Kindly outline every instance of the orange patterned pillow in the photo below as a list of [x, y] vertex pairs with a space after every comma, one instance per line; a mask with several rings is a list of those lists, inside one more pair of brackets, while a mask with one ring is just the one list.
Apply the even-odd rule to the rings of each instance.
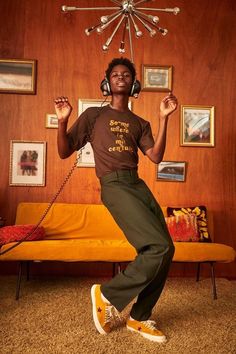
[[193, 215], [189, 214], [191, 215], [183, 215], [173, 216], [167, 217], [165, 218], [169, 232], [173, 241], [178, 242], [198, 242], [200, 239], [198, 231], [196, 216], [197, 215]]
[[187, 215], [192, 215], [192, 214], [196, 215], [197, 220], [198, 230], [200, 238], [200, 242], [211, 242], [211, 238], [208, 230], [207, 215], [207, 208], [204, 206], [195, 206], [193, 207], [168, 207], [167, 210], [167, 214], [168, 216]]
[[45, 233], [45, 229], [41, 226], [36, 229], [35, 230], [36, 225], [13, 225], [11, 226], [7, 226], [0, 228], [0, 245], [6, 244], [7, 243], [20, 241], [24, 239], [27, 235], [31, 235], [26, 239], [26, 241], [30, 241], [43, 239], [46, 235]]

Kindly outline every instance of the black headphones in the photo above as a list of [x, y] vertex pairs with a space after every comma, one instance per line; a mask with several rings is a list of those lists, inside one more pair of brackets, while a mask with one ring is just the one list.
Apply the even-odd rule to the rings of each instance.
[[[102, 81], [100, 85], [100, 88], [103, 94], [103, 96], [108, 96], [112, 94], [110, 86], [109, 80], [105, 77]], [[141, 89], [141, 85], [140, 81], [135, 79], [132, 85], [131, 90], [129, 95], [132, 97], [137, 98], [139, 93], [140, 93]]]

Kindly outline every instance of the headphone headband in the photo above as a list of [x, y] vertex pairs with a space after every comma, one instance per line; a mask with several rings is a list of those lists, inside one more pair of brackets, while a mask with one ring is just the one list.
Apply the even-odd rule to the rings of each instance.
[[[102, 81], [100, 85], [100, 88], [103, 94], [103, 96], [107, 96], [112, 95], [112, 94], [109, 81], [106, 76]], [[140, 81], [135, 79], [132, 85], [129, 96], [137, 98], [141, 90], [141, 85]]]

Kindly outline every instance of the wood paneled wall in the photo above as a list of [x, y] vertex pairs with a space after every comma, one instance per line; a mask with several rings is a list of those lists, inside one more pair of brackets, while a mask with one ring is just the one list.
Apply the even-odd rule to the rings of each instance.
[[[0, 180], [0, 215], [6, 219], [7, 224], [14, 223], [16, 204], [22, 201], [49, 201], [60, 186], [76, 157], [61, 161], [58, 156], [56, 145], [56, 129], [45, 129], [45, 118], [47, 113], [54, 113], [53, 98], [59, 95], [68, 95], [74, 108], [71, 123], [76, 119], [79, 98], [102, 98], [99, 87], [108, 63], [114, 57], [119, 57], [118, 48], [121, 34], [115, 38], [108, 53], [103, 53], [101, 47], [111, 32], [107, 30], [99, 37], [95, 32], [88, 38], [84, 33], [84, 29], [98, 22], [101, 12], [77, 12], [64, 14], [60, 10], [64, 2], [57, 0], [9, 0], [0, 2], [0, 58], [17, 58], [36, 59], [38, 64], [37, 77], [37, 95], [0, 94], [0, 129], [1, 133], [0, 152], [1, 169]], [[156, 182], [156, 166], [140, 155], [140, 173], [162, 205], [181, 206], [203, 204], [214, 211], [215, 242], [223, 242], [236, 248], [236, 208], [235, 204], [236, 122], [235, 116], [236, 68], [235, 64], [236, 50], [236, 5], [234, 0], [190, 0], [184, 3], [179, 0], [160, 0], [153, 3], [152, 7], [181, 7], [181, 13], [177, 16], [159, 13], [160, 26], [169, 28], [167, 37], [157, 36], [151, 39], [146, 32], [143, 39], [134, 39], [134, 57], [139, 80], [141, 77], [141, 64], [174, 65], [173, 92], [178, 98], [180, 105], [215, 105], [215, 147], [180, 147], [180, 109], [172, 115], [169, 124], [165, 160], [187, 161], [187, 178], [185, 183]], [[10, 140], [47, 141], [46, 187], [29, 187], [9, 186], [9, 156]], [[100, 203], [99, 185], [93, 168], [78, 168], [56, 201], [60, 202]], [[142, 92], [138, 100], [133, 100], [133, 110], [150, 121], [154, 132], [158, 129], [158, 109], [160, 101], [166, 94], [155, 92]], [[69, 0], [66, 5], [75, 6], [111, 6], [111, 1], [81, 1]], [[235, 264], [217, 266], [217, 276], [236, 277]], [[176, 274], [183, 275], [188, 274], [188, 265], [176, 265]]]

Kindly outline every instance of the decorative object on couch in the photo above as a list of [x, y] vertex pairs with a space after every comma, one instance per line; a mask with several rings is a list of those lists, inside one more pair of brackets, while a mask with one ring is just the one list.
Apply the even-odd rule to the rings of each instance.
[[[28, 238], [24, 241], [28, 241], [39, 240], [44, 239], [46, 235], [44, 227], [40, 226], [36, 228], [36, 226], [34, 225], [12, 225], [10, 226], [5, 226], [1, 228], [0, 229], [0, 246], [11, 242], [15, 242], [20, 241], [25, 239], [23, 238]], [[29, 235], [29, 237], [26, 236]]]
[[207, 208], [204, 206], [195, 206], [193, 207], [167, 207], [167, 214], [168, 216], [189, 215], [196, 215], [198, 228], [198, 229], [200, 240], [198, 241], [203, 242], [211, 242], [210, 234], [209, 234], [207, 222]]
[[168, 229], [173, 240], [173, 241], [178, 242], [198, 242], [199, 240], [199, 236], [197, 222], [197, 218], [195, 214], [187, 214], [185, 215], [181, 215], [165, 217]]

